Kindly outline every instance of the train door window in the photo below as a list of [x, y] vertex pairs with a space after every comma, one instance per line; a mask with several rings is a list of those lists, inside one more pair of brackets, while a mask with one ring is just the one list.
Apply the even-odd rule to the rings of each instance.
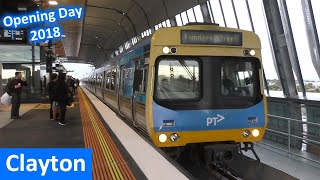
[[121, 66], [120, 71], [121, 75], [120, 82], [120, 91], [122, 95], [123, 93], [123, 89], [125, 81], [126, 70], [124, 66]]
[[113, 69], [111, 73], [111, 90], [115, 90], [116, 76], [116, 69]]
[[257, 84], [255, 82], [256, 77], [252, 74], [254, 73], [258, 73], [256, 71], [252, 71], [254, 70], [252, 62], [241, 62], [237, 61], [239, 62], [224, 62], [221, 68], [221, 91], [223, 95], [230, 96], [246, 96], [253, 97], [254, 95], [254, 85], [256, 88]]
[[159, 60], [161, 61], [157, 61], [157, 66], [156, 89], [155, 96], [156, 94], [156, 99], [161, 100], [200, 100], [200, 92], [199, 63], [197, 59], [187, 58], [181, 58], [177, 59], [169, 58], [163, 58]]
[[97, 75], [97, 86], [100, 87], [100, 75]]
[[106, 89], [110, 89], [110, 72], [107, 72], [106, 79]]
[[145, 68], [138, 70], [140, 74], [139, 75], [140, 79], [139, 80], [138, 89], [138, 93], [142, 95], [144, 95], [146, 92], [146, 87], [148, 79], [147, 80], [148, 75], [148, 71], [147, 67], [143, 67]]
[[101, 87], [102, 83], [102, 78], [100, 73], [98, 76], [98, 86]]
[[101, 73], [100, 76], [100, 87], [103, 88], [103, 73]]
[[147, 79], [148, 75], [148, 70], [146, 66], [145, 68], [141, 69], [142, 79], [140, 84], [139, 85], [139, 94], [145, 94], [146, 92]]

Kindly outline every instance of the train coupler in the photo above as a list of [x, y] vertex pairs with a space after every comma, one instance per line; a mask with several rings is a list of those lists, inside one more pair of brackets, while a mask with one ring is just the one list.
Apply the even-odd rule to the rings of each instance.
[[204, 146], [204, 159], [207, 167], [211, 166], [212, 165], [217, 165], [223, 168], [224, 167], [228, 167], [229, 165], [233, 159], [234, 155], [238, 153], [239, 146], [240, 145], [235, 143], [232, 143], [228, 144], [212, 144]]

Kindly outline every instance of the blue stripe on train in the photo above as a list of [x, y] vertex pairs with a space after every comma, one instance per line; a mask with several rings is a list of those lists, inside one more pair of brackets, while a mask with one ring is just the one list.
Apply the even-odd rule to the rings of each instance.
[[246, 109], [230, 109], [208, 110], [172, 110], [161, 106], [157, 104], [153, 100], [152, 106], [154, 129], [155, 132], [178, 131], [188, 131], [211, 130], [233, 129], [246, 128], [263, 127], [265, 123], [264, 108], [264, 102], [262, 101], [254, 106]]

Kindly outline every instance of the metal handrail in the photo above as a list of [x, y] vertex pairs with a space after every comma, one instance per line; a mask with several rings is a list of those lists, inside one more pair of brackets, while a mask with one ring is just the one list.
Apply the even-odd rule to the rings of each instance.
[[308, 124], [318, 126], [320, 127], [320, 124], [319, 123], [315, 123], [311, 122], [303, 121], [297, 119], [284, 117], [274, 115], [268, 114], [269, 117], [272, 117], [281, 119], [293, 121], [305, 124]]
[[287, 120], [288, 126], [288, 132], [284, 132], [266, 128], [267, 131], [279, 134], [284, 135], [288, 137], [288, 150], [283, 149], [272, 145], [260, 142], [260, 143], [271, 147], [276, 149], [284, 151], [288, 153], [288, 157], [290, 157], [291, 154], [313, 162], [319, 163], [320, 165], [320, 161], [308, 158], [298, 154], [291, 151], [291, 138], [294, 138], [309, 142], [314, 143], [320, 145], [320, 142], [315, 140], [312, 140], [307, 138], [294, 135], [291, 134], [291, 121], [298, 122], [304, 124], [313, 125], [311, 126], [316, 126], [320, 127], [320, 124], [318, 123], [309, 122], [296, 119], [292, 118], [283, 117], [274, 115], [268, 114], [268, 117], [271, 117], [276, 118], [282, 120]]
[[280, 131], [274, 130], [267, 128], [265, 128], [269, 131], [274, 132], [280, 134], [285, 135], [299, 139], [311, 142], [317, 144], [319, 144], [320, 146], [320, 142], [305, 138], [294, 135], [287, 133], [282, 132]]

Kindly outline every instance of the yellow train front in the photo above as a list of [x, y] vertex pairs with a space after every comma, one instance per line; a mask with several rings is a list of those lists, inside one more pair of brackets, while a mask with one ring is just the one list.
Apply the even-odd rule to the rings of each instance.
[[267, 122], [266, 110], [266, 99], [263, 92], [263, 83], [260, 40], [257, 35], [253, 32], [221, 27], [214, 25], [196, 25], [160, 29], [154, 33], [151, 40], [148, 81], [146, 97], [146, 119], [148, 133], [157, 147], [182, 147], [193, 144], [203, 144], [205, 149], [213, 149], [213, 152], [232, 153], [223, 151], [226, 149], [238, 150], [240, 142], [246, 143], [260, 141], [264, 134]]

